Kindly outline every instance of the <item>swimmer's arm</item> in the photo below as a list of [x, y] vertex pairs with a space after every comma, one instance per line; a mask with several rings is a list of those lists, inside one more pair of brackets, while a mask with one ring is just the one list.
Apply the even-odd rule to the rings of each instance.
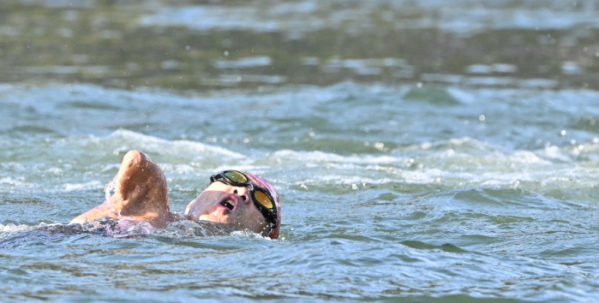
[[107, 202], [105, 202], [98, 206], [87, 211], [71, 220], [68, 224], [79, 223], [79, 224], [88, 222], [104, 217], [109, 217], [118, 218], [118, 213], [114, 209], [110, 208]]

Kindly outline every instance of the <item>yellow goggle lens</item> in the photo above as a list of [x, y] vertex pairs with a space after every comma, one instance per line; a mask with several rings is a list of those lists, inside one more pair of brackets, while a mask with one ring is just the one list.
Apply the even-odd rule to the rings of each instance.
[[257, 202], [269, 209], [273, 209], [273, 201], [264, 193], [260, 191], [256, 191], [254, 194], [255, 199], [258, 200], [255, 202]]
[[242, 174], [238, 172], [234, 171], [230, 171], [223, 174], [232, 181], [238, 183], [245, 183], [248, 181], [246, 177]]

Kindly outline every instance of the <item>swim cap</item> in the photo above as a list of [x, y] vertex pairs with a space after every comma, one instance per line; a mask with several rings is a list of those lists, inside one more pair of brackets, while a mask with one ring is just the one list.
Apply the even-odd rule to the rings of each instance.
[[270, 234], [270, 239], [274, 239], [278, 238], [280, 228], [281, 220], [281, 213], [280, 200], [278, 195], [273, 185], [269, 181], [264, 178], [254, 174], [245, 172], [245, 174], [251, 177], [255, 183], [268, 191], [271, 196], [275, 199], [276, 208], [277, 212], [277, 223], [276, 227]]

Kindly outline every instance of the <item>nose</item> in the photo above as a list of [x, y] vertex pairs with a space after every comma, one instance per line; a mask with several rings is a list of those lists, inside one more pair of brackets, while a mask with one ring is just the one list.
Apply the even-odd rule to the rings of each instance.
[[249, 195], [249, 191], [247, 188], [243, 187], [231, 187], [230, 192], [231, 193], [237, 195], [241, 198], [241, 200], [247, 204], [250, 202]]

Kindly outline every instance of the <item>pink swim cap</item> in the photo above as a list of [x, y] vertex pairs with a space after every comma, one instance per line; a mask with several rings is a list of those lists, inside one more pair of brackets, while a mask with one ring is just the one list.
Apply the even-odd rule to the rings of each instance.
[[270, 234], [270, 238], [273, 239], [279, 238], [278, 237], [280, 229], [281, 219], [281, 209], [279, 197], [273, 185], [269, 181], [264, 178], [254, 174], [245, 172], [245, 174], [251, 177], [255, 183], [268, 191], [271, 196], [275, 199], [276, 208], [277, 212], [277, 223], [276, 227]]

